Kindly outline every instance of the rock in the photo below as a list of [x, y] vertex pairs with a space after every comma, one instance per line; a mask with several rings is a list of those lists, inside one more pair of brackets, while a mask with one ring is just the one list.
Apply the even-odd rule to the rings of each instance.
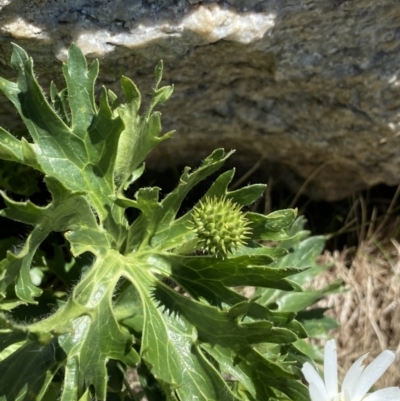
[[[124, 74], [134, 79], [143, 92], [148, 94], [155, 64], [163, 58], [165, 67], [164, 82], [176, 84], [174, 95], [162, 110], [164, 128], [177, 130], [175, 138], [164, 143], [149, 160], [150, 167], [165, 168], [169, 164], [194, 164], [216, 147], [237, 148], [234, 164], [250, 167], [260, 160], [260, 167], [267, 177], [272, 174], [282, 179], [295, 191], [301, 187], [315, 199], [337, 200], [378, 183], [400, 184], [400, 51], [400, 5], [390, 0], [265, 0], [231, 0], [214, 2], [193, 0], [35, 0], [0, 0], [0, 74], [9, 78], [15, 76], [9, 65], [12, 41], [18, 43], [34, 58], [36, 72], [46, 89], [50, 80], [60, 81], [60, 61], [64, 61], [70, 42], [77, 42], [89, 58], [99, 57], [101, 65], [99, 82], [117, 90], [119, 77]], [[2, 126], [15, 131], [22, 128], [15, 112], [2, 95], [0, 106], [0, 121]]]

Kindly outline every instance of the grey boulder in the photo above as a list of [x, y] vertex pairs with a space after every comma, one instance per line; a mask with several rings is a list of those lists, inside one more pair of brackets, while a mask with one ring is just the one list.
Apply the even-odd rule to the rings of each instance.
[[[165, 61], [164, 82], [176, 85], [174, 95], [162, 109], [164, 129], [178, 131], [173, 139], [165, 142], [150, 157], [148, 165], [162, 169], [170, 165], [196, 164], [217, 146], [237, 150], [232, 163], [248, 168], [256, 165], [265, 177], [272, 175], [282, 180], [294, 191], [301, 189], [315, 199], [338, 200], [356, 191], [379, 183], [400, 184], [400, 4], [391, 0], [266, 0], [199, 1], [195, 0], [85, 0], [0, 0], [0, 75], [10, 78], [15, 76], [9, 65], [12, 41], [19, 44], [34, 58], [36, 74], [46, 89], [52, 79], [60, 84], [60, 62], [65, 61], [69, 44], [77, 42], [88, 58], [100, 58], [100, 73], [99, 82], [117, 91], [120, 75], [127, 75], [135, 81], [143, 93], [150, 93], [154, 67], [161, 58]], [[0, 96], [0, 125], [15, 132], [22, 128], [12, 106]]]

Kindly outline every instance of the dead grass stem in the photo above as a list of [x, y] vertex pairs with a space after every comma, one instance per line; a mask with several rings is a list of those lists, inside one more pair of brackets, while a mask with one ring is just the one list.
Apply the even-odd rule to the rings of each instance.
[[337, 342], [339, 363], [343, 374], [358, 357], [368, 352], [373, 357], [377, 356], [382, 350], [389, 349], [396, 353], [396, 360], [388, 371], [378, 383], [378, 387], [400, 386], [400, 243], [394, 238], [378, 241], [376, 234], [368, 239], [364, 239], [359, 245], [357, 250], [347, 249], [341, 252], [326, 252], [321, 257], [321, 262], [332, 265], [332, 268], [317, 278], [314, 284], [319, 287], [340, 278], [348, 290], [340, 294], [331, 295], [320, 301], [319, 306], [331, 308], [327, 313], [339, 322], [340, 326], [335, 332], [331, 333]]

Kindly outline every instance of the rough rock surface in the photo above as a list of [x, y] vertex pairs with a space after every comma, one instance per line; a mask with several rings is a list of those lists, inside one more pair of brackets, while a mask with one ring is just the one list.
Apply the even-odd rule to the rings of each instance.
[[[223, 1], [169, 0], [0, 0], [0, 72], [1, 76], [14, 77], [9, 65], [11, 42], [20, 44], [35, 60], [36, 72], [44, 86], [48, 87], [50, 79], [60, 80], [60, 67], [58, 61], [64, 61], [70, 42], [77, 42], [89, 58], [98, 57], [101, 62], [100, 82], [115, 89], [122, 73], [133, 78], [143, 92], [149, 91], [153, 69], [159, 59], [164, 59], [165, 69], [164, 82], [176, 84], [174, 96], [163, 109], [164, 128], [177, 130], [175, 139], [165, 142], [149, 161], [161, 168], [169, 164], [194, 164], [215, 147], [236, 148], [235, 164], [251, 166], [262, 157], [262, 171], [279, 175], [294, 191], [307, 181], [306, 192], [313, 197], [333, 200], [342, 198], [357, 190], [382, 182], [391, 185], [400, 184], [400, 2], [392, 0], [231, 0]], [[14, 111], [2, 95], [0, 99], [0, 125], [16, 131], [20, 124]]]

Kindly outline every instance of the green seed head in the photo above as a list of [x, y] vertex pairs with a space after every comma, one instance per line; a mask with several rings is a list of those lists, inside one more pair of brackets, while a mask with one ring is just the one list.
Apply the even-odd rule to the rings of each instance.
[[206, 197], [205, 200], [200, 202], [198, 206], [194, 208], [192, 219], [193, 226], [198, 238], [198, 243], [201, 248], [207, 252], [223, 258], [240, 246], [245, 244], [251, 234], [250, 223], [246, 217], [246, 214], [241, 211], [241, 207], [225, 197], [219, 198], [215, 197], [211, 198]]

